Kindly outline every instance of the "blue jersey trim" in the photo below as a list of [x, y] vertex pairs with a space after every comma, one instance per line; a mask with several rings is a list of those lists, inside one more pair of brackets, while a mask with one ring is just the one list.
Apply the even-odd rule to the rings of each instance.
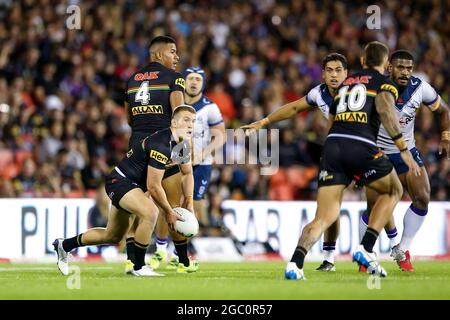
[[219, 121], [214, 123], [208, 123], [208, 125], [212, 127], [213, 126], [217, 125], [224, 122], [223, 118], [222, 120]]

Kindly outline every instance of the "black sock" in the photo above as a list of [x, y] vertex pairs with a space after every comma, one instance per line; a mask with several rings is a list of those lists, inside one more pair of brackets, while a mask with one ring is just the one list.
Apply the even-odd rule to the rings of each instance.
[[179, 259], [179, 263], [183, 263], [187, 268], [189, 265], [189, 260], [187, 252], [187, 240], [183, 240], [181, 241], [173, 241], [174, 243], [175, 249], [178, 255]]
[[84, 246], [81, 241], [82, 233], [72, 238], [70, 238], [64, 239], [62, 245], [63, 249], [67, 252], [69, 252], [76, 248]]
[[142, 268], [145, 264], [145, 256], [147, 249], [148, 245], [142, 244], [136, 241], [135, 240], [133, 244], [134, 246], [133, 250], [134, 254], [134, 270], [138, 270]]
[[373, 229], [368, 227], [362, 239], [361, 243], [366, 251], [371, 253], [379, 234], [376, 230]]
[[301, 269], [303, 268], [304, 262], [305, 257], [307, 253], [307, 250], [304, 248], [300, 246], [297, 246], [291, 259], [290, 262], [295, 262], [298, 268]]
[[126, 239], [126, 246], [127, 260], [129, 260], [133, 262], [134, 263], [135, 256], [134, 251], [135, 246], [134, 245], [135, 241], [134, 237], [131, 237]]

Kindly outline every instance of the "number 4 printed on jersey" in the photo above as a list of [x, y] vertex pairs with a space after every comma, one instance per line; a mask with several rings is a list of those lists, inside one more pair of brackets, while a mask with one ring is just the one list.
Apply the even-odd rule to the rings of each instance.
[[148, 81], [144, 81], [140, 86], [135, 96], [135, 101], [141, 103], [141, 105], [147, 105], [150, 99], [150, 96], [148, 88]]

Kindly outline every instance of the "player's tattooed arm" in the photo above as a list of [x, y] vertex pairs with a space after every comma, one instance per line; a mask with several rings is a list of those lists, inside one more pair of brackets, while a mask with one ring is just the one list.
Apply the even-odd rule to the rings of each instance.
[[[394, 109], [395, 102], [394, 98], [392, 94], [385, 91], [378, 93], [375, 98], [375, 103], [377, 112], [380, 116], [380, 119], [383, 125], [390, 136], [390, 137], [394, 137], [398, 136], [401, 132], [399, 127], [398, 120], [395, 114]], [[405, 146], [406, 148], [406, 141]]]
[[411, 153], [408, 149], [407, 144], [403, 137], [399, 128], [398, 120], [396, 115], [394, 111], [395, 109], [395, 104], [394, 95], [386, 91], [381, 91], [376, 95], [375, 99], [375, 103], [376, 109], [380, 116], [380, 119], [383, 125], [390, 136], [395, 143], [400, 152], [401, 157], [408, 167], [416, 176], [420, 176], [420, 170]]

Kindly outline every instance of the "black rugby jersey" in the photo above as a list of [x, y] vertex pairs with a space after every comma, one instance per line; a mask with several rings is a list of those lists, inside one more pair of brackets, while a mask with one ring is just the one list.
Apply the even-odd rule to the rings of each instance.
[[174, 91], [180, 91], [184, 92], [185, 85], [185, 81], [181, 74], [173, 70], [168, 68], [157, 62], [152, 62], [132, 75], [127, 82], [125, 101], [128, 103], [128, 111], [131, 116], [131, 125], [133, 133], [139, 133], [150, 134], [162, 129], [169, 127], [172, 115], [172, 109], [170, 103], [170, 94]]
[[170, 128], [166, 128], [157, 132], [134, 144], [117, 166], [122, 174], [137, 184], [146, 191], [147, 169], [147, 165], [158, 169], [164, 170], [171, 166], [189, 162], [191, 156], [189, 143], [185, 141], [177, 143], [172, 135]]
[[365, 141], [375, 145], [380, 125], [380, 118], [375, 106], [375, 98], [377, 94], [382, 91], [390, 92], [396, 100], [398, 97], [398, 89], [389, 79], [373, 69], [365, 69], [360, 72], [354, 74], [350, 76], [344, 81], [335, 97], [332, 105], [330, 109], [330, 114], [336, 115], [328, 136], [334, 137], [353, 138], [353, 139]]

